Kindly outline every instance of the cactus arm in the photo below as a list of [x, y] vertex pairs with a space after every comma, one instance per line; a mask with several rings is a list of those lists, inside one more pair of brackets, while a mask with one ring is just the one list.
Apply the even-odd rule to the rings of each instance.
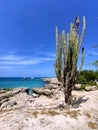
[[56, 55], [58, 58], [58, 44], [59, 40], [58, 31], [58, 27], [56, 25]]
[[86, 19], [84, 15], [83, 18], [83, 23], [82, 32], [80, 38], [79, 46], [78, 50], [78, 54], [79, 54], [82, 43], [84, 36], [86, 25]]
[[84, 61], [84, 48], [82, 48], [82, 56], [81, 63], [79, 71], [79, 74], [81, 72]]
[[[62, 77], [61, 79], [62, 71], [62, 37], [61, 36], [59, 37], [58, 33], [58, 29], [56, 26], [56, 63], [54, 65], [55, 70], [58, 81], [62, 82], [61, 81]], [[59, 40], [60, 38], [60, 42]]]
[[[67, 47], [66, 47], [66, 37], [65, 37], [65, 33], [64, 30], [62, 31], [62, 49], [63, 49], [63, 55], [64, 55], [64, 65], [66, 65], [67, 62]], [[65, 67], [65, 66], [64, 67]]]

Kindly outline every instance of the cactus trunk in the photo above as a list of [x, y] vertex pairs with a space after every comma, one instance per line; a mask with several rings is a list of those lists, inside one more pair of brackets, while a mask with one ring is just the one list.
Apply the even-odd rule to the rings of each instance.
[[[79, 39], [78, 32], [79, 31], [75, 30], [75, 26], [72, 22], [70, 25], [70, 32], [66, 37], [64, 30], [63, 30], [61, 34], [60, 39], [58, 37], [58, 29], [56, 26], [56, 57], [55, 70], [58, 81], [61, 82], [63, 89], [64, 89], [65, 101], [66, 104], [70, 105], [72, 101], [72, 89], [73, 89], [75, 85], [75, 81], [76, 81], [78, 75], [82, 69], [82, 66], [84, 62], [84, 48], [82, 48], [82, 58], [80, 66], [80, 70], [78, 72], [77, 67], [77, 63], [79, 54], [83, 39], [84, 35], [86, 22], [85, 17], [83, 17], [83, 25], [82, 32], [80, 37]], [[63, 57], [62, 59], [62, 55], [63, 53]]]

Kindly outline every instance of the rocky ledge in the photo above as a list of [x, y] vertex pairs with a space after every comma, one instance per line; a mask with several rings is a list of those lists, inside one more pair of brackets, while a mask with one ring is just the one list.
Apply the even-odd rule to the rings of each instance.
[[56, 97], [54, 98], [59, 98], [59, 94], [62, 93], [61, 89], [61, 85], [60, 87], [59, 83], [56, 78], [44, 78], [43, 80], [47, 82], [49, 84], [47, 84], [42, 88], [34, 88], [32, 89], [33, 93], [37, 94], [39, 96], [44, 95], [48, 97], [52, 98]]
[[17, 105], [17, 100], [12, 100], [13, 96], [14, 98], [15, 96], [20, 94], [21, 93], [28, 93], [29, 89], [27, 88], [18, 88], [10, 89], [6, 89], [0, 88], [0, 109], [2, 110], [4, 108], [11, 108], [13, 106]]
[[68, 107], [63, 107], [64, 101], [64, 96], [63, 91], [57, 79], [53, 78], [46, 78], [48, 79], [43, 79], [49, 83], [42, 88], [32, 88], [33, 92], [30, 96], [28, 93], [28, 88], [23, 88], [11, 89], [8, 90], [0, 88], [0, 130], [51, 130], [90, 130], [95, 129], [93, 130], [98, 130], [98, 90], [94, 91], [79, 91], [73, 90], [72, 94], [75, 100], [75, 103], [78, 104], [78, 107], [74, 107], [66, 108]]

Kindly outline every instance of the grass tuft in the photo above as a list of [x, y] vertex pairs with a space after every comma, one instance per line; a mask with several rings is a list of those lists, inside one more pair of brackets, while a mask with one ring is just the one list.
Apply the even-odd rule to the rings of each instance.
[[48, 110], [50, 111], [41, 111], [42, 116], [44, 114], [53, 116], [61, 114], [59, 112], [52, 110]]
[[35, 111], [31, 114], [36, 118], [37, 118], [39, 112], [37, 111]]
[[77, 119], [77, 116], [81, 113], [79, 112], [80, 110], [75, 111], [75, 110], [71, 111], [67, 111], [66, 114], [66, 115], [70, 115], [71, 117]]
[[88, 127], [93, 128], [91, 129], [96, 129], [95, 124], [92, 122], [88, 122]]
[[89, 118], [91, 118], [91, 115], [88, 113], [84, 114]]

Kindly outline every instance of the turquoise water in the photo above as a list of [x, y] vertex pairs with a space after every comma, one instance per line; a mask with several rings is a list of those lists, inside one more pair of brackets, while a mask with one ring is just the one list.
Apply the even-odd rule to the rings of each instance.
[[33, 78], [35, 79], [28, 78], [24, 80], [23, 78], [0, 78], [0, 88], [11, 88], [24, 87], [31, 88], [29, 89], [36, 87], [36, 88], [38, 87], [42, 87], [47, 83], [45, 82], [40, 78]]

